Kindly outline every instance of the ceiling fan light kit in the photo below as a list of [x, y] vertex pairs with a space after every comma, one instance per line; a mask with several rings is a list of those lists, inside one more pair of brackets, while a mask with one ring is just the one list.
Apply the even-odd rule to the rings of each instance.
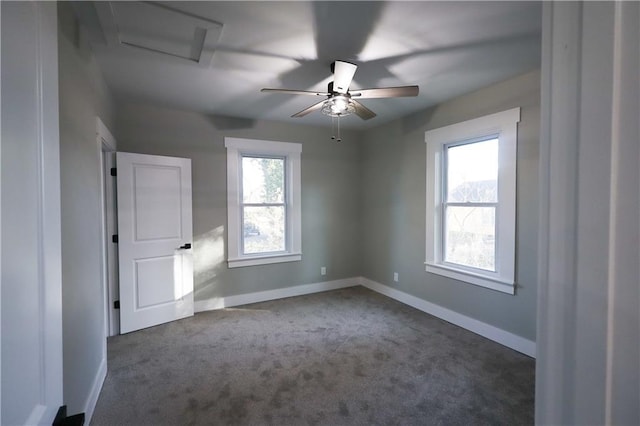
[[327, 96], [327, 98], [293, 115], [293, 118], [301, 117], [319, 109], [325, 115], [332, 117], [332, 128], [334, 119], [338, 120], [338, 135], [331, 138], [341, 141], [339, 133], [339, 119], [350, 114], [355, 114], [365, 121], [376, 116], [374, 112], [352, 98], [356, 96], [360, 99], [375, 98], [406, 97], [419, 95], [418, 85], [408, 86], [362, 89], [350, 93], [349, 89], [358, 65], [343, 61], [335, 61], [331, 66], [334, 76], [333, 81], [329, 83], [327, 93], [314, 91], [262, 88], [262, 92], [318, 96]]
[[355, 104], [349, 97], [342, 95], [337, 95], [324, 101], [321, 111], [324, 114], [331, 117], [341, 117], [349, 115], [356, 111]]

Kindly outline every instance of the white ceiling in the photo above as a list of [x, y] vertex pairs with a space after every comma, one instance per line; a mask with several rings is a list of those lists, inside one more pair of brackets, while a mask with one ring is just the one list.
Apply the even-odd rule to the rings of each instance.
[[[356, 116], [345, 117], [340, 125], [349, 128], [366, 128], [423, 109], [451, 98], [540, 67], [541, 4], [537, 2], [334, 2], [216, 1], [212, 2], [110, 3], [76, 3], [74, 7], [90, 36], [93, 49], [108, 84], [118, 99], [155, 103], [175, 108], [226, 116], [330, 126], [330, 119], [317, 111], [299, 119], [289, 117], [319, 100], [315, 97], [259, 93], [262, 87], [325, 91], [331, 78], [330, 63], [337, 59], [353, 62], [359, 66], [350, 89], [418, 84], [421, 92], [417, 98], [368, 99], [360, 101], [379, 115], [365, 122]], [[168, 51], [170, 56], [149, 49]]]

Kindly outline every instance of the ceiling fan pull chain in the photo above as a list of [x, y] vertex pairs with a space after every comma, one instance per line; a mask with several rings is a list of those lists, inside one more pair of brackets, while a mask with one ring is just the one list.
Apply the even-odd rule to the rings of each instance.
[[337, 142], [341, 142], [340, 127], [340, 115], [338, 115], [337, 118], [337, 139], [336, 137]]
[[331, 139], [334, 140], [336, 139], [335, 134], [335, 117], [331, 117]]

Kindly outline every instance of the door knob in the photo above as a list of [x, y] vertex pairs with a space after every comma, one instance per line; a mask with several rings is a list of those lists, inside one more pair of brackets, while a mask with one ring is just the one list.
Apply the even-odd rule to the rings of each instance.
[[179, 249], [191, 249], [191, 243], [187, 243], [179, 247]]

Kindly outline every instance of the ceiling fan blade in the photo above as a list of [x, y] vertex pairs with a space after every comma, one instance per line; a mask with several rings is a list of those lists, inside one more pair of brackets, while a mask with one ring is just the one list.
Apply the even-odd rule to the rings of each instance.
[[374, 98], [408, 97], [417, 96], [419, 92], [419, 88], [416, 84], [412, 86], [391, 87], [381, 88], [376, 88], [357, 90], [349, 94], [353, 97], [358, 97], [359, 99]]
[[351, 102], [354, 104], [355, 108], [355, 114], [359, 116], [360, 118], [364, 120], [368, 120], [375, 117], [376, 115], [375, 113], [360, 103], [352, 99], [351, 98]]
[[333, 90], [339, 93], [346, 94], [352, 81], [354, 75], [357, 68], [357, 65], [346, 62], [340, 61], [334, 61], [334, 71]]
[[291, 116], [295, 118], [302, 117], [314, 111], [319, 110], [321, 109], [326, 100], [323, 100], [319, 102], [295, 114]]
[[281, 93], [295, 95], [300, 95], [323, 96], [327, 96], [330, 94], [328, 93], [310, 91], [298, 90], [282, 89], [268, 88], [264, 88], [260, 90], [262, 92], [277, 93]]

